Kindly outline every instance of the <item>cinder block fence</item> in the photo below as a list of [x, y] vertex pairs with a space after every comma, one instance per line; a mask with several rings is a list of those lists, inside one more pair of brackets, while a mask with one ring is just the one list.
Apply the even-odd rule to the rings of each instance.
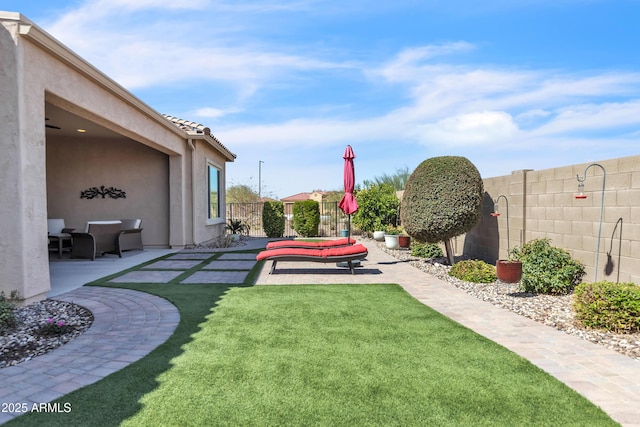
[[[602, 280], [640, 283], [640, 155], [542, 170], [525, 170], [515, 171], [510, 175], [484, 179], [485, 194], [482, 218], [474, 229], [454, 242], [458, 253], [492, 263], [507, 256], [508, 249], [536, 238], [550, 238], [552, 245], [567, 249], [574, 258], [585, 264], [587, 273], [583, 280], [587, 281]], [[585, 198], [575, 198], [579, 193], [578, 175], [582, 181]], [[596, 251], [599, 255], [596, 273]], [[499, 211], [499, 216], [491, 215]]]

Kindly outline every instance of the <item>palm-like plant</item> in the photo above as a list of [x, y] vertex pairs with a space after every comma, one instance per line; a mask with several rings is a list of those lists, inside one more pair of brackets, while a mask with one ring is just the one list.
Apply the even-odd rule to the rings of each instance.
[[250, 227], [248, 224], [244, 224], [243, 225], [242, 220], [237, 219], [239, 220], [230, 219], [225, 228], [231, 232], [231, 234], [240, 234], [244, 233], [248, 234]]

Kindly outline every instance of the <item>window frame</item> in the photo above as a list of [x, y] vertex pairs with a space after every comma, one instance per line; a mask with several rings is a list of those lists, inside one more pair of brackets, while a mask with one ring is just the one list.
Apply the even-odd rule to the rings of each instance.
[[[218, 223], [224, 222], [222, 204], [223, 200], [222, 189], [222, 182], [223, 170], [217, 163], [207, 158], [206, 165], [206, 176], [207, 182], [206, 193], [207, 191], [206, 200], [206, 213], [207, 211], [206, 219], [207, 225], [220, 224]], [[212, 199], [211, 195], [212, 191], [211, 184], [212, 171], [216, 171], [216, 180], [217, 188], [215, 189], [217, 196], [217, 216], [211, 216], [212, 212]]]

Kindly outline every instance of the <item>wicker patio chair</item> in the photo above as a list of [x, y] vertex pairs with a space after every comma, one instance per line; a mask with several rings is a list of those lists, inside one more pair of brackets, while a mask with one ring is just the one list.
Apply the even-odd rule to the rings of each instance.
[[118, 238], [121, 233], [121, 221], [88, 221], [86, 227], [86, 232], [81, 233], [77, 232], [71, 233], [73, 240], [71, 258], [87, 258], [93, 260], [98, 256], [104, 255], [106, 253], [112, 253], [122, 257], [121, 251], [118, 248]]
[[118, 247], [120, 251], [137, 250], [143, 250], [142, 237], [141, 233], [142, 231], [141, 223], [142, 223], [141, 219], [121, 219], [122, 224], [121, 233], [118, 239]]

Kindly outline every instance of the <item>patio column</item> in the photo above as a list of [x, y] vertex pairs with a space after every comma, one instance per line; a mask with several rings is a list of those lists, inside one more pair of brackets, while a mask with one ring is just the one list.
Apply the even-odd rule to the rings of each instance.
[[3, 123], [0, 127], [0, 183], [0, 254], [0, 290], [8, 295], [15, 290], [28, 303], [44, 298], [50, 287], [47, 241], [46, 179], [45, 166], [44, 93], [42, 86], [29, 79], [28, 53], [17, 32], [19, 27], [14, 20], [0, 20], [0, 100], [0, 119]]

